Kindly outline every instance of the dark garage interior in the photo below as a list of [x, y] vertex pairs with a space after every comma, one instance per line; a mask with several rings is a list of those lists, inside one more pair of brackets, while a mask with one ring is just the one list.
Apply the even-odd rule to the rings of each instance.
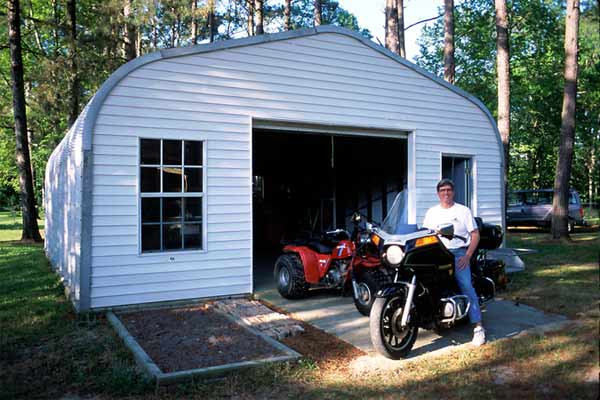
[[351, 229], [349, 221], [353, 212], [359, 210], [368, 220], [379, 223], [383, 220], [396, 195], [407, 183], [407, 140], [403, 139], [366, 136], [349, 136], [281, 131], [254, 130], [253, 137], [253, 245], [255, 290], [272, 283], [272, 269], [277, 256], [281, 254], [282, 239], [293, 239], [296, 235], [312, 232], [317, 235], [324, 231], [339, 228]]

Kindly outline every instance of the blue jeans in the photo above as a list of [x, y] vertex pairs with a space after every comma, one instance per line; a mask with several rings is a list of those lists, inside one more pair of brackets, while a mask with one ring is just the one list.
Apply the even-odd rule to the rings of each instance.
[[457, 249], [449, 249], [455, 258], [455, 278], [460, 290], [463, 295], [467, 296], [470, 302], [470, 307], [468, 313], [469, 319], [471, 323], [477, 323], [481, 322], [481, 312], [478, 298], [472, 284], [470, 265], [460, 271], [458, 267], [459, 258], [460, 258], [466, 255], [466, 248], [459, 248]]

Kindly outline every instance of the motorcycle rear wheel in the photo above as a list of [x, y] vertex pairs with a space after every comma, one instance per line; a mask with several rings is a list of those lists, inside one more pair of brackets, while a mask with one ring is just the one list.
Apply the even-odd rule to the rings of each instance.
[[396, 296], [387, 298], [376, 298], [373, 304], [370, 315], [370, 331], [371, 341], [376, 351], [389, 359], [397, 360], [406, 357], [412, 348], [417, 338], [418, 332], [418, 327], [415, 320], [414, 315], [410, 315], [408, 324], [404, 329], [400, 328], [400, 322], [405, 301], [404, 296]]
[[305, 280], [304, 268], [300, 259], [296, 254], [291, 253], [287, 253], [280, 256], [277, 260], [275, 264], [274, 274], [278, 291], [282, 297], [289, 299], [298, 299], [306, 297], [310, 285]]

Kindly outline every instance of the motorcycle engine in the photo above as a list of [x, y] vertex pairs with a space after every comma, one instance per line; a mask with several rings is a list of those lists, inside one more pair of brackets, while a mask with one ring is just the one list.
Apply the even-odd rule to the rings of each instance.
[[335, 260], [332, 264], [326, 275], [324, 280], [327, 286], [334, 287], [342, 287], [344, 283], [346, 275], [348, 270], [349, 260]]

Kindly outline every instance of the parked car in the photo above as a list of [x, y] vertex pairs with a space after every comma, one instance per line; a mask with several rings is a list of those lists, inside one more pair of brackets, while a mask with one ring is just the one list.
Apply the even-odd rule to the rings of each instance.
[[[541, 189], [537, 190], [523, 190], [515, 191], [510, 193], [506, 219], [507, 226], [531, 226], [550, 227], [551, 223], [551, 218], [553, 195], [553, 189]], [[569, 214], [568, 225], [569, 231], [573, 230], [575, 226], [582, 226], [586, 224], [583, 218], [583, 209], [579, 195], [576, 191], [571, 189], [569, 196]]]

